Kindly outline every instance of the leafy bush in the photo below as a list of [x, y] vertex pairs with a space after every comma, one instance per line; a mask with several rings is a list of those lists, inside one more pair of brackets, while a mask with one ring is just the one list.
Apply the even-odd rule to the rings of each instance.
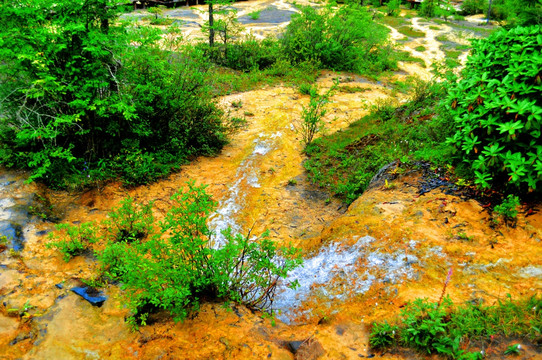
[[129, 197], [122, 201], [120, 206], [108, 214], [108, 218], [101, 223], [104, 225], [107, 239], [114, 242], [131, 242], [144, 239], [152, 232], [155, 219], [152, 213], [152, 209], [153, 203], [151, 202], [145, 205], [135, 204], [133, 198]]
[[6, 165], [32, 169], [31, 179], [40, 180], [57, 187], [67, 186], [66, 180], [87, 177], [98, 168], [110, 176], [120, 176], [134, 184], [151, 181], [166, 173], [192, 155], [214, 153], [225, 144], [222, 112], [214, 106], [207, 94], [204, 81], [208, 63], [200, 50], [177, 52], [179, 44], [164, 41], [159, 45], [162, 34], [161, 30], [143, 27], [133, 27], [128, 23], [116, 21], [120, 8], [113, 0], [92, 0], [84, 2], [39, 0], [30, 2], [2, 4], [0, 56], [3, 62], [0, 68], [0, 144], [1, 162]]
[[336, 82], [326, 93], [320, 95], [317, 88], [313, 87], [309, 88], [310, 102], [308, 107], [303, 106], [302, 111], [302, 120], [300, 130], [305, 146], [309, 146], [312, 142], [316, 134], [322, 130], [324, 126], [323, 119], [327, 111], [324, 107], [329, 102], [329, 98], [338, 85]]
[[464, 15], [468, 15], [485, 14], [483, 13], [487, 11], [488, 2], [485, 0], [465, 0], [461, 5], [461, 13]]
[[351, 4], [335, 9], [329, 6], [319, 10], [309, 7], [302, 7], [300, 14], [293, 15], [281, 41], [284, 53], [288, 59], [295, 63], [310, 61], [317, 63], [324, 68], [360, 72], [378, 72], [388, 69], [396, 68], [396, 63], [392, 49], [387, 40], [388, 29], [372, 20], [371, 16], [366, 9], [356, 5]]
[[46, 248], [55, 248], [63, 254], [64, 261], [68, 262], [73, 257], [82, 253], [87, 249], [89, 245], [96, 243], [100, 239], [96, 233], [97, 229], [95, 222], [87, 222], [79, 225], [61, 224], [56, 225], [57, 232], [49, 234], [51, 239], [55, 238], [59, 239], [56, 241], [52, 241], [46, 244]]
[[535, 190], [542, 179], [542, 145], [540, 138], [542, 127], [542, 82], [542, 26], [520, 27], [508, 31], [503, 29], [486, 40], [473, 41], [473, 51], [462, 74], [463, 78], [451, 86], [446, 102], [446, 110], [453, 116], [455, 127], [455, 134], [447, 140], [458, 150], [458, 158], [468, 164], [477, 184], [483, 188], [494, 186], [511, 186], [522, 191]]
[[520, 206], [520, 202], [518, 197], [510, 194], [500, 205], [495, 206], [494, 211], [499, 216], [503, 217], [506, 222], [512, 222], [516, 220], [518, 213], [518, 207]]
[[[301, 261], [298, 250], [291, 247], [278, 248], [266, 232], [256, 239], [250, 232], [246, 236], [235, 234], [229, 228], [222, 233], [223, 239], [219, 244], [217, 238], [207, 226], [207, 219], [215, 204], [202, 186], [189, 183], [186, 192], [180, 191], [172, 197], [173, 206], [157, 226], [153, 228], [152, 204], [138, 205], [130, 198], [124, 200], [119, 208], [109, 214], [109, 218], [100, 225], [102, 235], [92, 240], [98, 239], [104, 247], [99, 253], [100, 268], [104, 277], [121, 282], [128, 307], [131, 311], [130, 321], [132, 325], [145, 324], [152, 310], [163, 309], [171, 313], [175, 320], [183, 320], [192, 311], [197, 310], [201, 301], [212, 300], [232, 301], [242, 303], [251, 308], [272, 311], [272, 303], [278, 280], [285, 277], [289, 271], [300, 265]], [[59, 229], [68, 229], [66, 241], [52, 245], [67, 254], [66, 259], [80, 251], [80, 245], [90, 241], [85, 237], [90, 225], [83, 224], [81, 229], [67, 224]], [[93, 226], [92, 235], [99, 229]]]

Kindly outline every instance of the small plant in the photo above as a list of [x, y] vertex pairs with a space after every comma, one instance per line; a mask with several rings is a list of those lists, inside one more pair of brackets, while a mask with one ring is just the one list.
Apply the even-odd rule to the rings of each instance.
[[153, 230], [154, 218], [152, 212], [153, 203], [151, 202], [145, 205], [135, 204], [133, 198], [129, 197], [121, 201], [121, 205], [108, 214], [108, 219], [103, 222], [105, 226], [107, 236], [109, 240], [120, 242], [130, 242], [144, 239]]
[[94, 222], [87, 222], [79, 225], [61, 224], [56, 225], [56, 232], [49, 234], [49, 238], [52, 239], [59, 238], [59, 240], [50, 242], [46, 244], [46, 248], [55, 248], [63, 254], [64, 261], [68, 262], [73, 257], [81, 254], [87, 249], [89, 245], [96, 243], [99, 239], [97, 233], [98, 228]]
[[414, 50], [418, 51], [419, 52], [425, 52], [426, 50], [426, 48], [425, 47], [420, 45], [421, 46], [417, 46]]
[[250, 13], [247, 15], [253, 20], [258, 20], [260, 18], [261, 12], [264, 10], [262, 9], [258, 10], [257, 10]]
[[311, 93], [311, 92], [315, 91], [315, 89], [311, 84], [305, 83], [301, 83], [298, 88], [299, 93], [300, 93], [304, 95], [310, 95]]
[[519, 205], [520, 207], [520, 202], [518, 197], [510, 194], [500, 205], [495, 206], [494, 213], [499, 217], [503, 218], [506, 223], [513, 223], [517, 220], [518, 210]]
[[293, 178], [294, 179], [290, 179], [288, 180], [288, 184], [289, 186], [293, 186], [297, 185], [297, 180]]
[[310, 92], [310, 102], [308, 107], [303, 107], [302, 114], [301, 133], [305, 147], [309, 146], [317, 133], [323, 130], [324, 126], [323, 118], [328, 111], [324, 108], [333, 92], [338, 87], [338, 82], [335, 82], [333, 86], [325, 93], [321, 95], [318, 92], [316, 88], [312, 88]]
[[508, 347], [504, 352], [505, 355], [519, 355], [520, 353], [521, 345], [519, 344], [515, 344], [508, 346]]
[[371, 330], [370, 339], [370, 345], [377, 349], [382, 348], [386, 348], [396, 344], [397, 342], [398, 326], [394, 325], [390, 325], [387, 321], [380, 323], [374, 323]]
[[236, 101], [232, 101], [231, 106], [234, 108], [238, 108], [236, 109], [242, 108], [243, 104], [242, 105], [242, 100], [238, 100]]

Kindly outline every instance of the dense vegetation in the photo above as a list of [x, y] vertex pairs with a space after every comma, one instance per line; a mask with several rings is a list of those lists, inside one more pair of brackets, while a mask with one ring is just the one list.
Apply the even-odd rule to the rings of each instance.
[[492, 0], [490, 9], [488, 0], [465, 0], [461, 5], [461, 11], [463, 15], [483, 14], [487, 14], [489, 9], [491, 19], [502, 21], [506, 27], [537, 25], [542, 25], [542, 1], [538, 0]]
[[4, 61], [0, 71], [0, 107], [0, 137], [2, 162], [8, 166], [27, 167], [33, 171], [31, 179], [38, 179], [54, 186], [64, 186], [69, 176], [75, 176], [79, 182], [86, 182], [97, 177], [121, 176], [127, 183], [140, 183], [147, 182], [165, 173], [191, 155], [216, 152], [225, 142], [222, 114], [209, 99], [204, 84], [204, 70], [197, 52], [177, 53], [172, 43], [169, 49], [157, 45], [161, 32], [148, 28], [136, 28], [124, 23], [113, 23], [118, 13], [115, 3], [104, 0], [55, 2], [46, 0], [21, 3], [2, 3], [0, 58]]
[[216, 205], [202, 187], [189, 182], [186, 191], [178, 191], [172, 198], [173, 205], [162, 221], [156, 225], [152, 212], [152, 203], [146, 205], [136, 204], [132, 198], [125, 199], [119, 208], [112, 211], [107, 219], [100, 224], [86, 223], [79, 225], [61, 225], [53, 236], [58, 239], [48, 245], [62, 251], [65, 260], [95, 248], [102, 271], [94, 280], [94, 284], [106, 281], [120, 281], [126, 303], [131, 311], [130, 322], [135, 326], [146, 322], [150, 314], [160, 309], [168, 311], [177, 321], [185, 319], [192, 311], [197, 311], [201, 301], [218, 300], [242, 303], [250, 308], [271, 311], [277, 281], [301, 263], [298, 251], [291, 247], [278, 248], [266, 232], [256, 239], [253, 234], [235, 234], [229, 229], [220, 234], [213, 234], [206, 224], [208, 216]]
[[[240, 27], [235, 16], [229, 13], [217, 18], [213, 29], [219, 41], [213, 44], [179, 45], [180, 35], [172, 25], [167, 32], [118, 20], [123, 8], [109, 0], [57, 3], [51, 0], [38, 0], [21, 3], [2, 3], [0, 66], [0, 162], [6, 166], [32, 169], [31, 179], [43, 181], [53, 187], [92, 186], [102, 180], [120, 177], [127, 184], [146, 183], [166, 174], [194, 155], [215, 153], [225, 144], [227, 129], [222, 111], [213, 104], [211, 96], [230, 91], [243, 90], [259, 82], [289, 80], [298, 82], [314, 80], [316, 68], [332, 68], [374, 74], [396, 66], [395, 55], [386, 39], [388, 30], [372, 21], [366, 9], [351, 5], [333, 11], [330, 6], [317, 11], [306, 6], [288, 27], [282, 40], [270, 39], [259, 41], [249, 37], [239, 37]], [[152, 19], [159, 19], [157, 10]]]
[[458, 150], [460, 159], [475, 177], [475, 182], [483, 188], [513, 186], [522, 192], [538, 190], [542, 181], [542, 144], [541, 139], [542, 121], [542, 26], [532, 26], [502, 30], [485, 40], [474, 41], [472, 53], [460, 80], [450, 88], [446, 109], [454, 118], [455, 135], [447, 141]]
[[[401, 312], [399, 319], [391, 324], [386, 321], [374, 323], [372, 328], [370, 342], [373, 347], [379, 349], [397, 348], [401, 346], [414, 349], [427, 354], [439, 354], [448, 358], [465, 360], [472, 359], [483, 359], [484, 355], [494, 352], [493, 348], [498, 347], [503, 338], [518, 337], [534, 340], [540, 339], [542, 327], [542, 299], [537, 296], [519, 301], [505, 300], [493, 305], [467, 304], [463, 306], [455, 306], [449, 298], [445, 298], [440, 302], [434, 303], [424, 299], [418, 299], [408, 304]], [[519, 347], [511, 345], [504, 354], [519, 354]]]

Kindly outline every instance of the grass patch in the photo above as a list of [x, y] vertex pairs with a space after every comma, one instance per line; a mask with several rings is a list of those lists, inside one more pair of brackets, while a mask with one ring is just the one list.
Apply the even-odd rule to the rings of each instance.
[[465, 45], [461, 44], [457, 46], [454, 48], [457, 50], [470, 50], [471, 46], [469, 45]]
[[356, 93], [368, 91], [372, 90], [369, 88], [363, 88], [358, 86], [354, 86], [342, 85], [344, 86], [340, 86], [336, 89], [340, 92], [345, 93]]
[[450, 58], [446, 58], [445, 63], [445, 64], [448, 68], [453, 69], [460, 66], [461, 64], [458, 60]]
[[258, 20], [260, 18], [261, 12], [264, 10], [262, 9], [258, 10], [257, 10], [250, 13], [247, 15], [253, 20]]
[[302, 84], [313, 84], [321, 72], [309, 63], [300, 64], [295, 67], [287, 62], [279, 62], [267, 69], [263, 70], [253, 70], [248, 72], [238, 71], [231, 69], [217, 66], [213, 67], [207, 72], [208, 78], [207, 82], [211, 89], [213, 96], [221, 96], [229, 94], [253, 90], [261, 87], [265, 85], [275, 85], [284, 84], [287, 86], [299, 86]]
[[427, 49], [423, 46], [418, 46], [415, 48], [413, 49], [419, 52], [425, 52], [426, 50]]
[[437, 26], [432, 25], [428, 27], [432, 30], [440, 30], [441, 28]]
[[412, 56], [409, 52], [405, 51], [398, 51], [398, 59], [399, 61], [412, 62], [417, 63], [424, 68], [426, 67], [426, 64], [424, 60], [418, 57], [416, 57]]
[[425, 32], [419, 31], [414, 29], [410, 26], [408, 26], [404, 25], [406, 26], [401, 26], [397, 28], [397, 31], [402, 34], [406, 36], [416, 38], [421, 37], [425, 37]]
[[448, 59], [455, 59], [457, 60], [459, 56], [463, 53], [462, 51], [450, 49], [442, 46], [440, 48], [445, 54]]
[[447, 35], [443, 34], [441, 35], [439, 35], [435, 37], [436, 40], [440, 42], [445, 42], [450, 41], [450, 40]]
[[378, 18], [378, 22], [382, 23], [391, 27], [396, 28], [406, 25], [410, 24], [410, 22], [401, 17], [386, 16], [379, 19]]
[[469, 303], [463, 306], [455, 306], [449, 298], [445, 298], [441, 303], [432, 303], [425, 299], [418, 299], [410, 303], [402, 310], [399, 318], [390, 324], [386, 321], [374, 323], [371, 333], [370, 343], [374, 348], [383, 349], [401, 347], [414, 349], [424, 354], [439, 354], [448, 358], [461, 359], [482, 359], [481, 349], [486, 353], [495, 352], [497, 347], [506, 354], [511, 354], [510, 350], [514, 345], [506, 347], [509, 342], [502, 341], [513, 337], [520, 338], [524, 341], [539, 341], [541, 337], [542, 321], [542, 298], [534, 296], [527, 299], [513, 301], [509, 298], [494, 305], [487, 306]]
[[424, 159], [439, 162], [447, 148], [443, 145], [445, 132], [437, 128], [432, 118], [434, 104], [445, 92], [440, 84], [417, 81], [413, 87], [412, 100], [399, 108], [389, 100], [379, 102], [372, 110], [371, 114], [353, 123], [345, 130], [316, 139], [306, 150], [308, 158], [303, 164], [311, 181], [349, 203], [355, 200], [366, 188], [372, 178], [381, 167], [399, 158], [404, 162], [414, 159]]

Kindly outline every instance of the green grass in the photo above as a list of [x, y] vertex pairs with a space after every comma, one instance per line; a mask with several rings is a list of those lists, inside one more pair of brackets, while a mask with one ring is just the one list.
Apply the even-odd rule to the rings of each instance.
[[421, 37], [425, 37], [426, 34], [424, 32], [413, 29], [411, 26], [405, 25], [397, 28], [397, 31], [402, 34], [406, 36], [416, 38]]
[[358, 86], [354, 86], [342, 85], [337, 88], [338, 91], [344, 93], [357, 93], [362, 92], [369, 91], [372, 89], [368, 88], [363, 88]]
[[[529, 341], [535, 342], [541, 338], [542, 322], [542, 298], [535, 296], [513, 302], [510, 297], [493, 305], [481, 305], [469, 303], [461, 306], [455, 306], [449, 298], [445, 298], [440, 304], [430, 302], [426, 299], [418, 299], [410, 303], [402, 310], [399, 318], [389, 324], [387, 321], [374, 323], [371, 331], [370, 344], [375, 348], [384, 349], [401, 347], [414, 349], [426, 354], [439, 354], [448, 358], [473, 359], [481, 359], [480, 352], [490, 347], [497, 348], [500, 344], [506, 345], [510, 338], [521, 338], [522, 342]], [[504, 352], [506, 346], [501, 346]]]
[[432, 30], [440, 30], [441, 28], [437, 26], [432, 25], [428, 27]]
[[262, 9], [258, 10], [257, 10], [250, 13], [247, 15], [253, 20], [258, 20], [260, 18], [261, 12], [264, 10]]
[[425, 52], [426, 50], [427, 49], [423, 46], [417, 46], [414, 50], [418, 51], [419, 52]]
[[[425, 159], [440, 162], [447, 150], [446, 145], [442, 145], [445, 133], [442, 129], [436, 129], [430, 114], [434, 113], [433, 106], [443, 92], [442, 86], [438, 84], [430, 84], [417, 81], [413, 87], [413, 100], [398, 108], [389, 100], [380, 102], [372, 108], [372, 114], [352, 123], [347, 129], [317, 139], [306, 149], [307, 161], [303, 164], [311, 181], [348, 203], [352, 202], [364, 191], [372, 178], [381, 167], [397, 159]], [[402, 87], [408, 84], [397, 84]]]
[[385, 24], [394, 28], [397, 28], [406, 25], [410, 24], [410, 22], [401, 17], [386, 16], [379, 19], [378, 18], [378, 22]]
[[426, 66], [426, 64], [424, 60], [420, 58], [412, 56], [409, 52], [405, 51], [398, 51], [398, 60], [401, 61], [418, 63], [421, 66], [425, 68]]
[[229, 94], [253, 90], [261, 87], [265, 85], [275, 85], [284, 84], [287, 86], [298, 86], [302, 84], [312, 84], [321, 72], [308, 64], [295, 66], [283, 63], [279, 63], [265, 70], [253, 70], [249, 72], [238, 71], [227, 68], [216, 66], [208, 70], [208, 85], [210, 86], [213, 96], [221, 96]]
[[457, 60], [458, 58], [463, 52], [459, 50], [452, 49], [446, 46], [441, 45], [440, 48], [445, 54], [446, 56], [446, 58], [453, 59]]

